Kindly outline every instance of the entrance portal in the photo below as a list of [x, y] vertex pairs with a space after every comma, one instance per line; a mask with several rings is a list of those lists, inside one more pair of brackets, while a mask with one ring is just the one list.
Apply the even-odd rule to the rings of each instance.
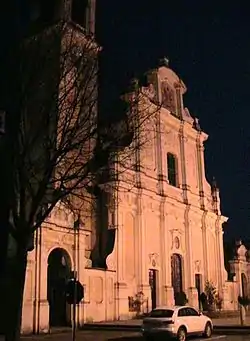
[[200, 296], [202, 291], [201, 287], [202, 283], [202, 278], [201, 274], [195, 274], [195, 286], [197, 290], [198, 296], [199, 309], [202, 309], [202, 306]]
[[152, 309], [156, 308], [157, 304], [157, 270], [153, 269], [150, 269], [149, 272], [149, 283], [151, 290], [151, 295]]
[[171, 277], [172, 285], [174, 292], [175, 295], [183, 291], [182, 271], [182, 259], [181, 255], [177, 254], [173, 254], [171, 257]]
[[47, 281], [47, 292], [49, 305], [50, 309], [49, 312], [49, 316], [50, 326], [66, 326], [71, 324], [70, 311], [70, 305], [66, 301], [66, 295], [65, 293], [66, 283], [70, 277], [71, 273], [71, 265], [70, 258], [68, 254], [65, 250], [60, 248], [55, 248], [50, 254], [48, 258]]

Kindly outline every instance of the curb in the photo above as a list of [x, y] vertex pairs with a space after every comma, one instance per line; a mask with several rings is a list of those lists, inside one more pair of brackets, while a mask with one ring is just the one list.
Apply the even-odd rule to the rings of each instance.
[[[140, 325], [124, 325], [104, 324], [86, 324], [80, 329], [83, 330], [99, 330], [128, 331], [133, 331], [138, 332], [142, 329]], [[246, 334], [250, 334], [250, 326], [237, 326], [239, 325], [233, 326], [222, 325], [220, 326], [214, 326], [214, 332], [217, 334], [234, 334], [232, 335], [238, 334], [242, 334], [242, 333]]]
[[250, 333], [250, 328], [249, 324], [248, 326], [232, 325], [225, 325], [215, 326], [214, 324], [214, 330], [218, 330], [216, 329], [221, 330], [221, 329], [225, 330], [223, 329], [234, 330], [248, 330]]
[[141, 330], [141, 326], [139, 325], [122, 325], [104, 324], [86, 324], [80, 329], [83, 330], [103, 330], [122, 331], [137, 331], [137, 332]]
[[[108, 331], [137, 332], [141, 332], [141, 325], [133, 325], [129, 324], [125, 325], [119, 324], [121, 325], [115, 324], [90, 323], [85, 325], [78, 329], [78, 331]], [[214, 335], [250, 335], [250, 326], [228, 325], [222, 325], [220, 326], [214, 326]], [[54, 335], [58, 335], [72, 332], [70, 328], [61, 328], [63, 329], [52, 330], [48, 333], [43, 333], [38, 335], [30, 334], [26, 334], [21, 335], [21, 338], [30, 339], [36, 336], [40, 336], [46, 337]], [[0, 338], [1, 341], [1, 335]]]

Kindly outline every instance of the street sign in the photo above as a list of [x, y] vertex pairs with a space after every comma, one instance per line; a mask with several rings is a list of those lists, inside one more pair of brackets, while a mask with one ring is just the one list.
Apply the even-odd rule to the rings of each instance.
[[68, 281], [66, 285], [66, 300], [68, 304], [79, 304], [82, 299], [83, 299], [84, 295], [84, 288], [82, 284], [78, 281], [73, 278]]

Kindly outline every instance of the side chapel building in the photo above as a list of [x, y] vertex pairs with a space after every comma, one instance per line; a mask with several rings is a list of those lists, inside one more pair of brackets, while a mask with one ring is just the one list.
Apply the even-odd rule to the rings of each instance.
[[[206, 279], [213, 282], [223, 300], [224, 309], [234, 309], [234, 303], [224, 266], [223, 235], [222, 224], [228, 220], [221, 214], [219, 192], [215, 184], [210, 185], [205, 177], [204, 144], [209, 136], [201, 130], [197, 119], [192, 117], [183, 103], [183, 96], [187, 90], [184, 83], [166, 62], [149, 74], [150, 86], [148, 90], [161, 105], [155, 116], [149, 131], [148, 142], [139, 154], [141, 166], [139, 177], [140, 186], [136, 186], [129, 191], [123, 190], [127, 186], [123, 176], [120, 180], [120, 190], [116, 194], [115, 221], [106, 225], [106, 239], [111, 240], [105, 258], [105, 266], [101, 268], [95, 260], [94, 251], [97, 239], [91, 216], [82, 217], [83, 222], [76, 230], [72, 216], [62, 205], [58, 205], [47, 220], [35, 234], [35, 249], [29, 253], [23, 307], [22, 332], [48, 332], [52, 326], [70, 325], [71, 321], [71, 307], [65, 302], [65, 282], [75, 273], [85, 289], [84, 299], [77, 307], [77, 319], [79, 326], [85, 322], [123, 319], [132, 317], [135, 313], [131, 311], [131, 301], [137, 294], [142, 292], [146, 303], [141, 310], [147, 310], [158, 305], [173, 305], [175, 293], [185, 292], [191, 305], [198, 306], [198, 295], [203, 292]], [[88, 0], [88, 6], [76, 28], [85, 25], [94, 34], [94, 20], [95, 0]], [[80, 12], [76, 11], [79, 20]]]

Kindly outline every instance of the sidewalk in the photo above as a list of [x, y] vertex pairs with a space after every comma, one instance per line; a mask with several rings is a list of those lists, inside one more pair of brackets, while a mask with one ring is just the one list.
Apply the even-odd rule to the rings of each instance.
[[[104, 322], [88, 323], [84, 324], [84, 328], [89, 329], [96, 328], [100, 328], [106, 329], [110, 328], [133, 329], [137, 329], [141, 326], [142, 322], [142, 319], [136, 319], [132, 320], [125, 320]], [[234, 328], [243, 328], [240, 324], [240, 318], [238, 317], [232, 317], [230, 318], [216, 318], [212, 319], [215, 329]], [[250, 316], [246, 318], [246, 322], [244, 327], [250, 329]]]
[[[91, 331], [113, 331], [136, 332], [140, 331], [140, 327], [142, 323], [142, 319], [135, 319], [133, 320], [127, 320], [103, 322], [90, 323], [86, 323], [83, 327], [83, 333], [91, 333]], [[234, 331], [237, 335], [243, 333], [250, 334], [250, 316], [246, 318], [246, 322], [245, 326], [240, 326], [240, 318], [235, 317], [227, 318], [214, 318], [213, 321], [215, 332], [220, 333], [222, 332], [226, 334], [228, 333], [230, 334]], [[68, 335], [71, 333], [71, 329], [69, 327], [63, 328], [53, 328], [50, 334], [42, 334], [38, 337], [47, 338], [49, 335], [57, 337], [59, 335], [64, 334]], [[23, 336], [23, 339], [28, 339], [28, 338], [32, 339], [36, 336]], [[4, 340], [2, 339], [0, 334], [0, 341]]]

